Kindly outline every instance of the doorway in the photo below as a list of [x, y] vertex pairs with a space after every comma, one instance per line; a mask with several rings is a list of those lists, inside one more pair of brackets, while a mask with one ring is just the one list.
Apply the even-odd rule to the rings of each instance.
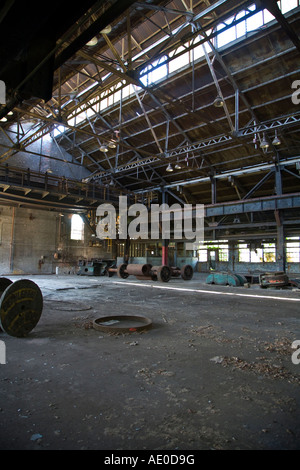
[[208, 266], [209, 270], [214, 270], [216, 269], [216, 265], [218, 261], [218, 250], [216, 249], [208, 249]]

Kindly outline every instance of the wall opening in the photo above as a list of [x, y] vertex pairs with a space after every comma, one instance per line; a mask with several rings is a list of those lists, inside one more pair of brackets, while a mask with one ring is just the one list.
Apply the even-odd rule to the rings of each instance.
[[84, 240], [84, 223], [80, 215], [76, 214], [74, 214], [72, 215], [71, 224], [71, 240]]

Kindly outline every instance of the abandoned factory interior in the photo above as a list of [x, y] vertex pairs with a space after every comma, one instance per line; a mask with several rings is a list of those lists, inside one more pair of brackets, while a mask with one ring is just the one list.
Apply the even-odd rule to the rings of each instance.
[[[300, 0], [104, 0], [27, 2], [4, 0], [0, 6], [0, 450], [101, 450], [108, 460], [99, 463], [136, 465], [135, 456], [151, 455], [151, 463], [196, 464], [199, 450], [299, 450], [300, 442]], [[122, 460], [122, 452], [131, 452], [132, 460]]]

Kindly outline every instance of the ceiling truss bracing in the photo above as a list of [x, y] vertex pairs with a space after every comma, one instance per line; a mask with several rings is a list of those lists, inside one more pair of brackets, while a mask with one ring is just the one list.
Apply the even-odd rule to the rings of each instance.
[[[12, 162], [20, 150], [35, 159], [36, 154], [29, 149], [50, 132], [57, 147], [71, 155], [73, 167], [80, 180], [82, 167], [89, 173], [84, 181], [140, 195], [167, 190], [170, 201], [223, 203], [255, 193], [264, 197], [276, 194], [273, 168], [279, 166], [283, 193], [299, 191], [298, 158], [300, 151], [299, 129], [300, 125], [299, 95], [297, 88], [300, 66], [299, 44], [300, 6], [283, 15], [276, 2], [266, 0], [261, 2], [224, 0], [155, 0], [142, 2], [109, 0], [89, 2], [75, 10], [67, 24], [60, 20], [49, 43], [42, 33], [42, 28], [51, 23], [54, 28], [53, 15], [49, 13], [39, 28], [39, 8], [30, 24], [30, 11], [26, 11], [27, 31], [13, 1], [8, 9], [0, 8], [0, 20], [7, 23], [1, 34], [9, 32], [10, 20], [16, 29], [21, 24], [19, 37], [27, 38], [22, 49], [15, 40], [10, 44], [11, 63], [0, 69], [0, 79], [4, 79], [7, 89], [7, 101], [0, 109], [2, 136], [0, 140], [0, 165]], [[43, 54], [29, 53], [40, 39]], [[256, 18], [262, 18], [264, 23], [255, 28]], [[223, 105], [215, 107], [217, 94]], [[273, 144], [275, 135], [280, 141], [280, 145]], [[1, 47], [1, 59], [8, 53]], [[264, 140], [268, 140], [268, 147], [261, 148]], [[102, 145], [107, 145], [107, 153], [100, 150]], [[174, 167], [172, 172], [165, 171], [170, 164]], [[44, 88], [39, 85], [47, 77]], [[50, 157], [40, 153], [41, 158]]]

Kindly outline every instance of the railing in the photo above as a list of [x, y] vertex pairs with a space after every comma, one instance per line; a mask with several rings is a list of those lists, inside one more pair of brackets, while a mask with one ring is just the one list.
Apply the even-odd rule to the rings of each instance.
[[60, 198], [68, 196], [75, 196], [79, 199], [88, 199], [104, 201], [117, 202], [119, 201], [119, 196], [127, 196], [130, 202], [132, 195], [117, 188], [113, 188], [109, 186], [101, 185], [95, 182], [85, 182], [47, 173], [42, 173], [31, 170], [30, 168], [26, 169], [11, 167], [7, 165], [0, 165], [0, 184], [5, 184], [9, 186], [20, 187], [31, 190], [39, 190], [59, 195]]

